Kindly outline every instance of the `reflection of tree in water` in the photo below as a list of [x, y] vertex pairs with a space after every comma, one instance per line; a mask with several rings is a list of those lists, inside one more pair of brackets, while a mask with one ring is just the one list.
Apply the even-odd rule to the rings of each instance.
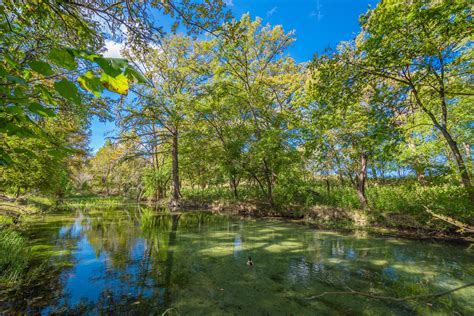
[[[56, 244], [58, 248], [74, 249], [79, 243], [87, 243], [95, 263], [101, 266], [87, 274], [88, 287], [97, 289], [97, 293], [81, 300], [67, 296], [67, 291], [74, 292], [75, 288], [63, 290], [65, 273], [60, 271], [50, 280], [46, 280], [29, 294], [29, 300], [41, 295], [45, 302], [35, 304], [34, 312], [41, 312], [41, 306], [51, 305], [42, 312], [71, 313], [128, 313], [147, 314], [151, 311], [159, 313], [171, 307], [183, 312], [206, 306], [209, 311], [242, 308], [251, 300], [258, 308], [253, 312], [265, 311], [264, 302], [272, 300], [271, 306], [295, 308], [302, 312], [308, 309], [346, 313], [350, 310], [356, 313], [367, 311], [375, 313], [389, 309], [411, 314], [417, 309], [414, 302], [384, 302], [364, 297], [324, 296], [312, 301], [301, 298], [314, 296], [326, 291], [348, 291], [348, 287], [357, 291], [370, 292], [397, 297], [435, 292], [441, 288], [444, 280], [459, 280], [463, 278], [462, 273], [472, 273], [472, 268], [466, 268], [466, 263], [448, 259], [434, 246], [427, 248], [415, 246], [407, 241], [388, 240], [319, 233], [314, 231], [297, 232], [291, 227], [247, 221], [241, 222], [208, 213], [181, 213], [159, 212], [150, 208], [143, 207], [135, 210], [116, 209], [84, 212], [66, 225], [55, 223], [53, 229], [41, 228], [42, 234], [32, 234], [46, 244]], [[441, 310], [464, 310], [459, 306], [463, 301], [446, 298], [436, 301], [435, 306]], [[250, 253], [257, 264], [250, 270], [241, 258]], [[409, 269], [420, 267], [419, 262], [427, 262], [426, 270]], [[26, 311], [27, 304], [23, 302], [15, 310]], [[47, 292], [54, 287], [58, 289], [56, 294]], [[79, 257], [79, 265], [88, 263]], [[53, 262], [55, 256], [47, 260]], [[69, 256], [70, 263], [75, 260]]]
[[[166, 212], [157, 214], [150, 211], [149, 209], [143, 208], [141, 221], [143, 233], [150, 244], [146, 258], [147, 266], [153, 267], [150, 269], [162, 271], [160, 280], [165, 293], [164, 298], [165, 305], [167, 306], [171, 303], [172, 297], [171, 289], [174, 283], [172, 279], [176, 243], [178, 228], [183, 232], [190, 231], [199, 231], [205, 227], [216, 223], [229, 221], [226, 217], [216, 216], [207, 212], [194, 212], [174, 213]], [[186, 282], [186, 275], [180, 274], [175, 282], [179, 283]]]
[[[452, 261], [447, 262], [439, 258], [440, 254], [433, 247], [421, 250], [420, 247], [405, 247], [405, 241], [394, 240], [394, 244], [388, 245], [386, 240], [376, 239], [341, 237], [317, 238], [315, 233], [315, 238], [309, 242], [306, 239], [308, 252], [302, 257], [290, 261], [288, 268], [288, 279], [292, 284], [304, 285], [310, 281], [318, 283], [312, 293], [337, 292], [354, 292], [367, 293], [383, 297], [396, 297], [421, 296], [440, 292], [455, 287], [452, 285], [447, 288], [439, 285], [450, 278], [458, 278], [465, 268]], [[445, 310], [463, 310], [463, 300], [453, 300], [447, 297], [438, 298], [431, 304], [427, 305], [415, 300], [397, 301], [378, 301], [369, 297], [346, 295], [341, 294], [331, 297], [314, 295], [319, 302], [323, 302], [335, 310], [352, 306], [366, 306], [366, 311], [377, 307], [382, 308], [391, 305], [394, 309], [407, 313], [419, 312], [428, 306]], [[425, 269], [419, 269], [419, 262], [437, 262], [435, 271], [427, 265]]]
[[164, 311], [170, 303], [172, 298], [172, 287], [181, 282], [186, 282], [186, 276], [179, 272], [174, 276], [174, 264], [177, 260], [175, 250], [179, 231], [198, 231], [209, 224], [223, 219], [208, 213], [181, 213], [157, 212], [149, 208], [142, 207], [136, 210], [127, 211], [124, 217], [124, 212], [116, 209], [102, 210], [97, 213], [92, 212], [86, 213], [76, 219], [76, 225], [81, 224], [81, 229], [70, 229], [71, 233], [79, 230], [84, 241], [93, 248], [97, 260], [105, 258], [103, 266], [96, 274], [92, 275], [90, 281], [99, 284], [110, 284], [101, 288], [100, 293], [95, 300], [82, 299], [79, 303], [67, 299], [52, 305], [51, 310], [55, 312], [67, 311], [80, 313], [97, 311], [106, 312], [144, 312], [152, 310], [159, 311]]
[[105, 213], [103, 218], [95, 217], [90, 217], [90, 229], [86, 230], [84, 234], [89, 244], [95, 249], [96, 255], [98, 257], [105, 251], [113, 268], [120, 270], [124, 270], [129, 262], [133, 260], [131, 256], [131, 251], [136, 245], [137, 240], [134, 237], [139, 233], [139, 227], [132, 221], [123, 218], [123, 213], [119, 216]]
[[[43, 223], [28, 232], [28, 238], [36, 240], [35, 245], [30, 251], [28, 255], [28, 268], [25, 275], [13, 286], [9, 287], [4, 287], [0, 284], [0, 313], [11, 314], [38, 314], [47, 306], [57, 304], [63, 296], [63, 275], [72, 268], [73, 258], [70, 252], [61, 250], [71, 248], [78, 240], [79, 236], [75, 234], [72, 228], [74, 225], [70, 219], [59, 219]], [[58, 240], [58, 235], [62, 237]]]

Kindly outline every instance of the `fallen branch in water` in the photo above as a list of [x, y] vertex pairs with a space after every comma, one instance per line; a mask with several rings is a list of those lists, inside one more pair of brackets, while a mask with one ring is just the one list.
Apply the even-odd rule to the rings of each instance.
[[362, 296], [375, 299], [387, 300], [399, 302], [401, 301], [410, 300], [440, 297], [460, 290], [469, 287], [474, 286], [474, 282], [452, 289], [437, 293], [432, 294], [420, 295], [415, 295], [396, 298], [398, 297], [383, 296], [377, 295], [369, 292], [349, 291], [344, 291], [324, 292], [318, 295], [312, 296], [305, 299], [309, 300], [315, 299], [327, 295], [353, 295]]
[[459, 228], [458, 232], [465, 232], [474, 233], [474, 227], [472, 227], [468, 225], [450, 217], [438, 214], [433, 212], [432, 210], [425, 206], [425, 210], [434, 217], [444, 221]]

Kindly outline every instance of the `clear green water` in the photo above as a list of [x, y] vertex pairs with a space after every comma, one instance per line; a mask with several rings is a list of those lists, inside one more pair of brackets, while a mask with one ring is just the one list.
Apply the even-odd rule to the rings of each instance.
[[[474, 315], [474, 286], [442, 297], [398, 302], [342, 294], [325, 296], [313, 299], [306, 298], [328, 291], [361, 291], [396, 297], [427, 294], [457, 287], [474, 281], [474, 256], [462, 246], [391, 238], [370, 237], [365, 234], [344, 234], [319, 230], [302, 225], [266, 220], [252, 220], [193, 212], [177, 214], [158, 213], [145, 208], [134, 207], [126, 209], [88, 210], [52, 215], [31, 220], [23, 233], [31, 240], [35, 267], [30, 283], [22, 289], [3, 293], [0, 310], [8, 313], [124, 314], [211, 315], [372, 315]], [[247, 256], [252, 256], [254, 266], [247, 266]]]

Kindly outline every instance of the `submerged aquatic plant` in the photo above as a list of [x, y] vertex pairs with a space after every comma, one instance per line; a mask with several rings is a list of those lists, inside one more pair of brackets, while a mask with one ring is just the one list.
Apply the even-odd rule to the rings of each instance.
[[29, 248], [27, 247], [25, 239], [17, 232], [10, 229], [2, 229], [0, 232], [0, 284], [9, 283], [13, 283], [19, 280], [28, 266], [30, 255]]

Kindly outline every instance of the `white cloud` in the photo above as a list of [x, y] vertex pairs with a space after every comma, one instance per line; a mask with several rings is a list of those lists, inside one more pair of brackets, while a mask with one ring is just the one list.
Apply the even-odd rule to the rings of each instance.
[[227, 4], [225, 5], [230, 7], [234, 6], [233, 1], [234, 0], [224, 0], [224, 3]]
[[271, 16], [277, 11], [278, 7], [276, 6], [274, 7], [268, 11], [267, 12], [267, 17], [270, 17]]
[[105, 56], [103, 57], [116, 58], [123, 58], [121, 51], [123, 48], [123, 44], [121, 43], [115, 42], [110, 40], [106, 40], [105, 42], [105, 46], [106, 50], [103, 55]]

